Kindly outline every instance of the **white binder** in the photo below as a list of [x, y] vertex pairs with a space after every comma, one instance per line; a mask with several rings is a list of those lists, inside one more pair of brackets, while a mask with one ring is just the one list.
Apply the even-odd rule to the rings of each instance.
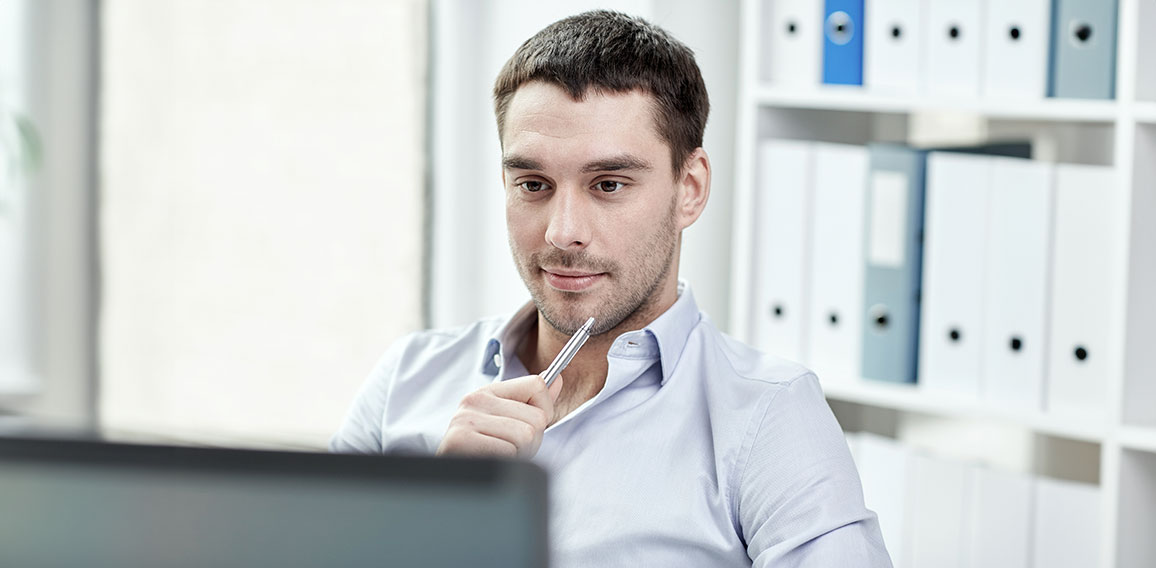
[[1120, 325], [1113, 316], [1113, 301], [1122, 292], [1123, 216], [1122, 197], [1111, 167], [1061, 164], [1057, 166], [1055, 199], [1054, 256], [1051, 279], [1052, 289], [1048, 366], [1047, 411], [1057, 415], [1101, 420], [1106, 409], [1106, 386], [1111, 373], [1121, 371], [1118, 362]]
[[987, 568], [995, 566], [1026, 567], [1029, 562], [1032, 538], [1033, 494], [1033, 478], [1027, 475], [981, 468], [975, 468], [972, 487], [973, 503], [968, 532], [969, 538], [968, 566], [972, 568]]
[[943, 568], [964, 566], [967, 550], [965, 536], [971, 498], [971, 467], [963, 463], [927, 456], [913, 456], [907, 500], [908, 515], [907, 522], [908, 532], [904, 539], [909, 549], [905, 556], [906, 564], [913, 567], [932, 567]]
[[925, 34], [927, 54], [924, 77], [925, 91], [929, 94], [967, 97], [979, 95], [981, 52], [983, 35], [981, 12], [981, 0], [928, 0]]
[[1033, 547], [1033, 566], [1037, 568], [1084, 568], [1098, 565], [1100, 542], [1100, 488], [1094, 485], [1042, 478], [1038, 478], [1035, 483]]
[[983, 76], [982, 91], [984, 96], [996, 98], [1026, 98], [1037, 99], [1046, 97], [1049, 59], [1049, 41], [1051, 33], [1051, 0], [1020, 0], [1012, 2], [1004, 0], [985, 0], [984, 6], [985, 20], [985, 38], [983, 48]]
[[812, 245], [808, 318], [807, 363], [824, 382], [858, 378], [862, 338], [863, 266], [863, 242], [864, 206], [869, 156], [866, 147], [823, 143], [816, 143], [814, 147], [813, 208], [811, 234]]
[[758, 188], [754, 224], [756, 236], [754, 266], [755, 282], [753, 288], [752, 338], [755, 346], [773, 355], [796, 361], [803, 360], [805, 309], [804, 280], [806, 273], [809, 197], [811, 192], [812, 152], [810, 143], [784, 140], [767, 140], [760, 143], [758, 154]]
[[983, 339], [982, 335], [984, 250], [991, 175], [991, 160], [988, 156], [934, 152], [928, 157], [924, 255], [920, 337], [919, 382], [930, 390], [948, 391], [970, 397], [978, 397]]
[[1050, 277], [1050, 248], [1053, 195], [1054, 167], [1043, 162], [998, 157], [992, 158], [990, 199], [984, 275], [984, 325], [982, 355], [981, 391], [984, 398], [996, 406], [1027, 411], [1041, 411], [1044, 405], [1044, 383], [1047, 348]]
[[905, 530], [906, 494], [908, 487], [911, 458], [909, 448], [891, 439], [868, 433], [859, 433], [855, 445], [855, 459], [862, 483], [866, 507], [877, 514], [883, 539], [896, 567], [900, 568], [902, 554], [905, 549]]
[[824, 7], [823, 0], [768, 0], [763, 2], [763, 35], [761, 73], [762, 79], [775, 86], [805, 87], [812, 88], [821, 84]]
[[918, 91], [924, 48], [925, 27], [923, 20], [923, 0], [873, 0], [865, 3], [865, 16], [866, 34], [864, 38], [864, 85], [872, 91], [901, 94], [912, 94]]

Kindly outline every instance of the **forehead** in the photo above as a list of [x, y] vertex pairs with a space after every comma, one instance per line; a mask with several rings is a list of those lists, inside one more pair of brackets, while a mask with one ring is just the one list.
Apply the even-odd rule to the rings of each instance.
[[561, 153], [575, 159], [589, 157], [591, 153], [605, 154], [646, 153], [648, 159], [658, 160], [649, 153], [667, 153], [667, 146], [658, 133], [655, 122], [653, 96], [638, 90], [621, 93], [605, 93], [591, 90], [580, 100], [573, 100], [566, 91], [552, 84], [536, 81], [522, 86], [514, 94], [507, 108], [502, 135], [503, 151], [507, 154], [532, 154], [545, 151]]

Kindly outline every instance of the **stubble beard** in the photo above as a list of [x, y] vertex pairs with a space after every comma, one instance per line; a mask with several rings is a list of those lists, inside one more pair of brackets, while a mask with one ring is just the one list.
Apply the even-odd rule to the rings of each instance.
[[[668, 213], [658, 229], [637, 250], [643, 251], [644, 256], [630, 263], [639, 269], [623, 271], [617, 262], [593, 258], [584, 251], [568, 252], [554, 248], [546, 252], [525, 255], [518, 252], [511, 242], [515, 263], [538, 311], [553, 328], [565, 335], [573, 335], [589, 316], [596, 319], [591, 334], [596, 335], [610, 331], [634, 316], [644, 318], [657, 299], [659, 290], [670, 272], [678, 239], [675, 219], [676, 203], [673, 199]], [[603, 294], [609, 293], [598, 306], [592, 309], [596, 313], [576, 314], [566, 304], [580, 300], [584, 293], [549, 290], [540, 275], [540, 270], [543, 265], [576, 268], [613, 275]], [[546, 299], [547, 292], [560, 294], [563, 298], [557, 302]]]

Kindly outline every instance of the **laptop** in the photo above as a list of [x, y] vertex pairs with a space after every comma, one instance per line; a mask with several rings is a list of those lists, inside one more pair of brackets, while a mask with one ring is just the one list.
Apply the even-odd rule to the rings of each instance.
[[262, 567], [419, 566], [540, 567], [548, 565], [547, 476], [538, 466], [522, 461], [395, 456], [372, 456], [198, 448], [114, 443], [103, 441], [0, 437], [0, 566], [149, 567]]

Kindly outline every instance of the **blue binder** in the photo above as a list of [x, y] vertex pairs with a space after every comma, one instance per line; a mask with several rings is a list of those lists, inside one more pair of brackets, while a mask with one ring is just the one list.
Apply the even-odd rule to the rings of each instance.
[[916, 382], [919, 326], [926, 151], [893, 145], [873, 145], [869, 148], [870, 166], [865, 207], [864, 272], [864, 307], [861, 373], [864, 378], [890, 382], [912, 383]]
[[823, 83], [828, 84], [862, 85], [863, 79], [864, 0], [826, 0], [824, 21], [823, 66]]
[[1049, 97], [1096, 99], [1113, 99], [1115, 94], [1117, 37], [1117, 0], [1053, 0], [1053, 10], [1049, 87]]

